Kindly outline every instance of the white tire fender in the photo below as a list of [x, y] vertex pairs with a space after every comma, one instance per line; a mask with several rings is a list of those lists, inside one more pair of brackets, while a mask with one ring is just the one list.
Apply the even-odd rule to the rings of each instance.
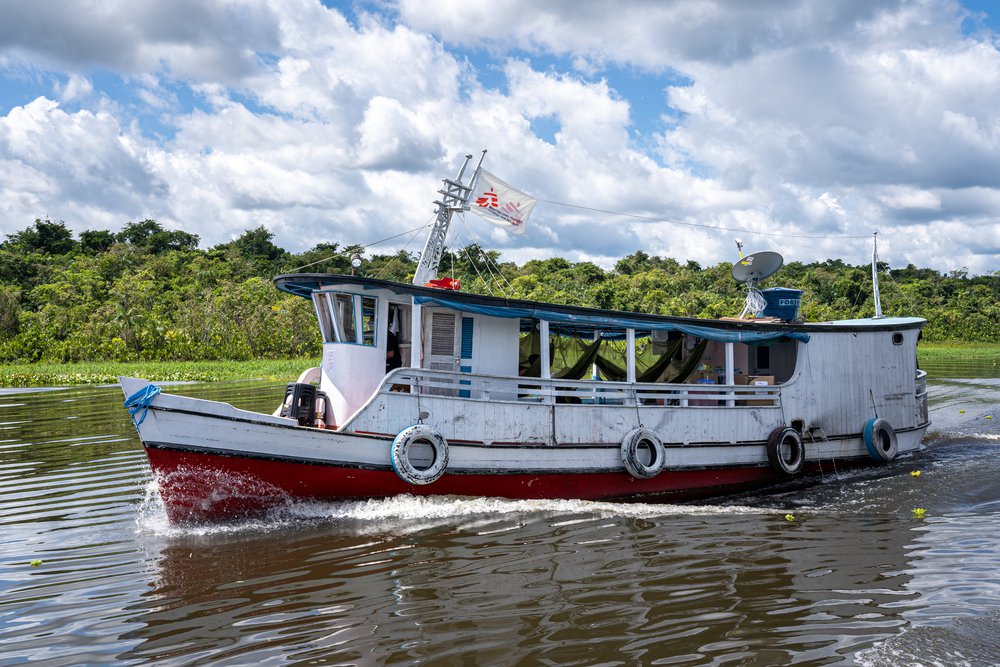
[[419, 485], [430, 484], [443, 475], [447, 467], [449, 453], [447, 440], [435, 429], [424, 424], [417, 424], [408, 427], [399, 432], [393, 441], [390, 451], [390, 458], [393, 469], [399, 477], [410, 484]]

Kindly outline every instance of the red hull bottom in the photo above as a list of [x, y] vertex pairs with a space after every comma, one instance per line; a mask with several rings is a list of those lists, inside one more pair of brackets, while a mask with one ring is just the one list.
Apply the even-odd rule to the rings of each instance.
[[432, 484], [412, 485], [402, 480], [391, 470], [370, 470], [219, 455], [147, 448], [146, 452], [156, 476], [169, 520], [174, 523], [222, 521], [258, 514], [297, 501], [326, 501], [390, 497], [397, 495], [452, 495], [498, 497], [513, 499], [580, 499], [585, 500], [666, 497], [679, 500], [718, 494], [765, 485], [786, 479], [764, 467], [666, 471], [651, 479], [637, 479], [624, 472], [519, 474], [446, 474]]

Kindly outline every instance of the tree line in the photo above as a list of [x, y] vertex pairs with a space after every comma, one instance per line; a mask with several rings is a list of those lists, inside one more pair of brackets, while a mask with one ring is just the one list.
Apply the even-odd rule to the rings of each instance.
[[[62, 221], [40, 220], [0, 242], [0, 362], [141, 361], [277, 358], [319, 355], [321, 344], [310, 301], [278, 291], [270, 281], [274, 275], [287, 272], [350, 273], [352, 254], [362, 256], [360, 274], [407, 282], [412, 279], [417, 259], [414, 253], [366, 254], [361, 246], [321, 242], [306, 252], [292, 253], [274, 244], [272, 233], [262, 226], [247, 231], [232, 241], [201, 250], [197, 234], [166, 229], [153, 219], [127, 223], [121, 231], [87, 230], [76, 236]], [[519, 264], [502, 260], [499, 252], [472, 245], [445, 251], [439, 273], [459, 279], [464, 291], [619, 310], [694, 317], [735, 316], [741, 308], [745, 294], [730, 276], [730, 262], [707, 267], [635, 251], [608, 271], [590, 262], [572, 262], [558, 257]], [[1000, 271], [980, 276], [908, 266], [898, 270], [882, 264], [880, 284], [884, 312], [927, 318], [924, 340], [1000, 343]], [[768, 283], [804, 290], [801, 314], [807, 321], [869, 317], [874, 313], [870, 267], [830, 260], [807, 264], [791, 261]]]

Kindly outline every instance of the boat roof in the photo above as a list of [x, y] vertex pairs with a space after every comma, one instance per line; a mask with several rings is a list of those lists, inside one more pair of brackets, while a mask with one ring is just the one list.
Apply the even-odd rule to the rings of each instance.
[[412, 297], [415, 303], [436, 305], [458, 311], [483, 314], [499, 317], [547, 320], [553, 332], [568, 334], [622, 329], [679, 331], [703, 338], [725, 342], [765, 343], [784, 338], [807, 342], [811, 333], [841, 331], [891, 331], [920, 328], [927, 322], [921, 318], [873, 318], [811, 323], [780, 322], [728, 319], [706, 319], [648, 314], [505, 298], [409, 284], [375, 278], [337, 274], [282, 274], [273, 279], [277, 288], [288, 293], [308, 298], [317, 290], [353, 287], [365, 290], [386, 290], [398, 295]]

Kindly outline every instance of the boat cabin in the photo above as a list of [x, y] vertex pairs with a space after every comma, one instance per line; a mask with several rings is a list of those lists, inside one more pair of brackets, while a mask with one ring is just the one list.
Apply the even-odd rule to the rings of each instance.
[[[767, 403], [767, 397], [715, 396], [715, 388], [673, 399], [654, 396], [656, 385], [736, 385], [772, 387], [786, 382], [795, 373], [798, 345], [809, 336], [791, 331], [746, 331], [730, 322], [717, 329], [706, 327], [704, 321], [510, 300], [358, 277], [302, 274], [277, 278], [280, 289], [312, 298], [324, 343], [320, 387], [329, 397], [335, 424], [343, 424], [369, 401], [385, 382], [398, 391], [463, 398], [565, 403], [622, 402], [607, 384], [640, 384], [651, 392], [642, 403], [708, 407]], [[398, 368], [426, 370], [423, 386], [386, 377]], [[507, 379], [505, 388], [493, 381], [491, 391], [481, 385], [489, 379]], [[469, 374], [469, 381], [446, 377], [438, 374]]]

